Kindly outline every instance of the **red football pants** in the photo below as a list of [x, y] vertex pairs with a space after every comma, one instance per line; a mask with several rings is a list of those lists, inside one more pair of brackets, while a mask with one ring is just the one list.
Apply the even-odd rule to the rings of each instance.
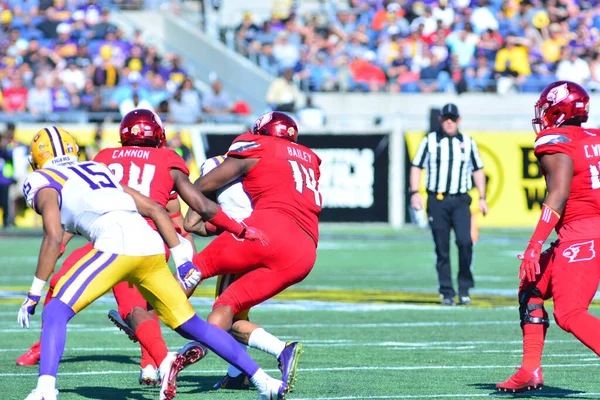
[[316, 258], [316, 245], [309, 235], [287, 216], [278, 212], [263, 210], [255, 210], [249, 218], [244, 221], [247, 225], [263, 230], [268, 236], [268, 246], [263, 246], [258, 242], [240, 239], [225, 231], [215, 239], [201, 252], [194, 257], [193, 262], [200, 270], [203, 279], [218, 275], [231, 274], [243, 274], [222, 293], [214, 304], [213, 308], [223, 305], [230, 306], [235, 314], [259, 304], [281, 292], [290, 286], [303, 280], [313, 268]]
[[600, 276], [600, 260], [596, 255], [595, 247], [600, 244], [600, 239], [561, 242], [554, 253], [554, 260], [551, 277], [553, 289], [554, 305], [554, 317], [556, 322], [561, 328], [577, 337], [580, 341], [600, 356], [600, 320], [588, 312], [589, 306], [598, 288]]

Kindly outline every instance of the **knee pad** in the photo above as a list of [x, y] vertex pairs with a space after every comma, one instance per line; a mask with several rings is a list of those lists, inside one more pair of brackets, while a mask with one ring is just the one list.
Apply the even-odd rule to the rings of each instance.
[[531, 313], [536, 310], [541, 309], [544, 316], [547, 316], [543, 303], [541, 304], [529, 303], [530, 299], [535, 298], [543, 299], [541, 293], [537, 287], [534, 287], [525, 289], [519, 293], [519, 311], [521, 323], [521, 329], [526, 324], [542, 324], [549, 327], [549, 321], [547, 318], [531, 316]]

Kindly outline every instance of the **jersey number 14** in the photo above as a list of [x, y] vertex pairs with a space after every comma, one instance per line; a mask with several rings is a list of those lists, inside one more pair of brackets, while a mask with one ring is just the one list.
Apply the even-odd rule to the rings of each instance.
[[295, 188], [299, 193], [303, 193], [305, 187], [314, 193], [314, 198], [316, 206], [321, 206], [321, 196], [317, 188], [317, 182], [313, 168], [307, 168], [303, 165], [294, 160], [288, 160], [292, 168], [293, 177], [295, 182]]

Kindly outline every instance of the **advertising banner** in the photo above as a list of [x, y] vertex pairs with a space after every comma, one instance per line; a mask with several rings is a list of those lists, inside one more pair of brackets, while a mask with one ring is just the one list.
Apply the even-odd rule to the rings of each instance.
[[[473, 198], [472, 209], [480, 226], [495, 227], [532, 227], [537, 223], [545, 196], [545, 183], [539, 166], [533, 151], [533, 146], [535, 135], [530, 132], [483, 132], [465, 131], [477, 142], [484, 164], [484, 169], [487, 180], [487, 199], [489, 207], [489, 214], [485, 217], [478, 216], [478, 195], [475, 189], [471, 193]], [[407, 164], [410, 163], [425, 132], [407, 132], [405, 136], [409, 159]], [[420, 183], [422, 192], [425, 196], [425, 175]]]

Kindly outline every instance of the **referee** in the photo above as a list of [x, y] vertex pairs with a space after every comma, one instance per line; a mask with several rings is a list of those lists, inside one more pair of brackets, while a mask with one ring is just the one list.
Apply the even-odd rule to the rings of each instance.
[[423, 169], [426, 169], [427, 211], [435, 245], [436, 257], [436, 268], [438, 273], [439, 289], [443, 305], [454, 305], [456, 292], [453, 287], [450, 260], [450, 230], [454, 229], [459, 256], [458, 287], [459, 305], [470, 305], [469, 289], [475, 286], [471, 269], [473, 246], [471, 235], [471, 215], [470, 210], [471, 198], [467, 192], [471, 189], [474, 181], [479, 193], [479, 208], [484, 217], [488, 211], [485, 195], [486, 191], [486, 181], [483, 169], [483, 164], [475, 141], [470, 137], [459, 132], [460, 115], [457, 106], [453, 104], [445, 104], [442, 109], [440, 120], [441, 124], [441, 131], [430, 132], [422, 140], [412, 163], [410, 174], [410, 202], [413, 209], [422, 210], [424, 202], [418, 191]]

